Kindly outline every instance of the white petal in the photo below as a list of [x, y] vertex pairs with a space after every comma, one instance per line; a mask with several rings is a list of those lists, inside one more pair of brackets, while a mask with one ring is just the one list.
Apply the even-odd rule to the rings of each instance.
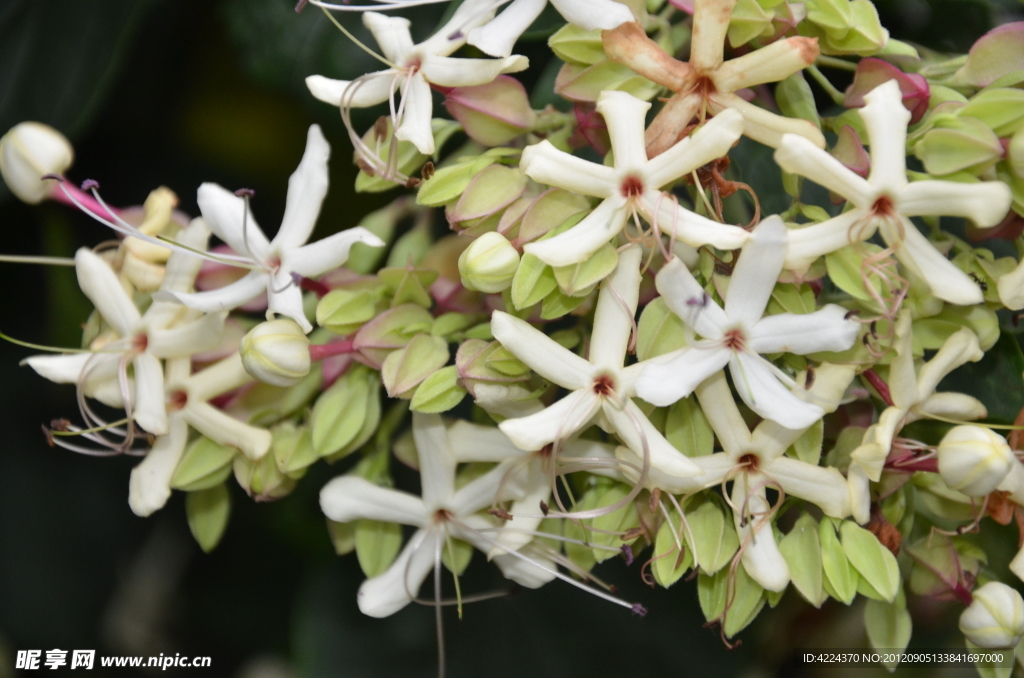
[[495, 540], [502, 546], [488, 546], [486, 550], [489, 558], [519, 549], [532, 541], [534, 537], [530, 532], [536, 531], [544, 518], [540, 508], [541, 502], [550, 503], [552, 479], [545, 471], [539, 458], [535, 458], [526, 467], [519, 470], [523, 490], [520, 497], [511, 504], [508, 512], [515, 517], [504, 525], [505, 529], [496, 534]]
[[850, 464], [848, 472], [848, 481], [851, 509], [851, 513], [855, 521], [862, 525], [868, 522], [870, 518], [870, 480], [861, 465], [855, 461]]
[[690, 64], [700, 72], [710, 72], [722, 64], [724, 44], [733, 8], [737, 0], [706, 0], [694, 3], [694, 10], [690, 54]]
[[997, 280], [997, 287], [1000, 300], [1009, 310], [1018, 311], [1024, 308], [1024, 259], [1022, 259], [1012, 271], [1001, 276]]
[[523, 71], [530, 65], [527, 58], [519, 55], [496, 59], [481, 59], [459, 58], [427, 55], [424, 59], [420, 70], [427, 82], [443, 87], [462, 87], [488, 84], [501, 74]]
[[774, 215], [762, 221], [754, 230], [749, 240], [743, 247], [742, 252], [732, 274], [725, 302], [725, 312], [731, 322], [740, 322], [749, 331], [761, 319], [784, 263], [787, 244], [787, 230], [780, 217]]
[[711, 110], [718, 117], [727, 110], [734, 110], [740, 112], [744, 118], [743, 135], [774, 148], [779, 148], [785, 135], [792, 134], [805, 139], [814, 146], [820, 149], [825, 148], [825, 139], [821, 131], [810, 121], [782, 116], [748, 102], [734, 94], [721, 92], [711, 96], [708, 103]]
[[534, 255], [550, 266], [566, 266], [584, 261], [601, 247], [609, 242], [619, 234], [625, 226], [628, 216], [623, 199], [617, 195], [604, 200], [585, 218], [564, 232], [544, 240], [527, 243], [524, 247], [525, 251]]
[[819, 310], [808, 314], [797, 314], [785, 313], [763, 317], [749, 332], [749, 348], [758, 354], [791, 353], [802, 355], [822, 351], [843, 351], [849, 349], [856, 340], [860, 326], [856, 321], [846, 319], [848, 310], [835, 304], [830, 304]]
[[901, 214], [908, 216], [956, 216], [969, 218], [982, 228], [995, 225], [1005, 217], [1012, 201], [1011, 191], [1006, 184], [996, 181], [969, 184], [949, 181], [927, 180], [912, 182], [899, 193], [898, 207]]
[[647, 417], [631, 399], [626, 399], [624, 409], [620, 409], [605, 399], [603, 410], [605, 416], [622, 442], [642, 460], [644, 451], [643, 443], [646, 442], [651, 466], [667, 475], [679, 478], [699, 477], [704, 474], [703, 469], [669, 443], [664, 437], [651, 423]]
[[908, 418], [908, 422], [924, 417], [915, 415], [922, 415], [961, 420], [974, 420], [986, 418], [988, 414], [987, 407], [977, 399], [964, 393], [944, 392], [939, 392], [933, 394], [914, 407]]
[[751, 87], [761, 84], [781, 81], [811, 64], [819, 54], [816, 40], [803, 37], [796, 37], [776, 41], [766, 46], [725, 62], [712, 74], [716, 89], [720, 92], [734, 92], [739, 89]]
[[551, 186], [556, 186], [580, 194], [603, 198], [617, 194], [619, 188], [615, 170], [600, 164], [591, 162], [557, 149], [549, 141], [545, 140], [523, 150], [520, 162], [520, 170], [535, 181]]
[[136, 423], [148, 432], [157, 435], [167, 434], [167, 416], [162, 365], [159, 359], [148, 353], [141, 353], [133, 359], [135, 390], [135, 401], [133, 405], [133, 416]]
[[704, 414], [715, 433], [723, 450], [735, 459], [750, 449], [752, 445], [751, 433], [738, 408], [725, 376], [724, 372], [718, 372], [696, 387], [697, 397]]
[[597, 110], [603, 117], [607, 126], [614, 158], [615, 169], [620, 172], [625, 171], [639, 171], [647, 162], [644, 137], [646, 112], [650, 109], [651, 104], [623, 91], [607, 90], [598, 95]]
[[720, 339], [729, 322], [725, 313], [706, 293], [683, 263], [677, 258], [668, 262], [656, 276], [656, 286], [668, 307], [699, 335], [708, 339]]
[[510, 470], [514, 470], [512, 460], [508, 460], [460, 488], [445, 505], [457, 516], [466, 517], [491, 506], [495, 503], [523, 497], [525, 474], [510, 474]]
[[282, 268], [289, 272], [293, 272], [306, 277], [315, 277], [341, 266], [347, 261], [352, 246], [358, 242], [373, 247], [381, 247], [385, 242], [363, 227], [355, 227], [337, 233], [318, 241], [284, 253], [282, 260]]
[[431, 531], [420, 530], [416, 532], [393, 564], [381, 575], [364, 581], [359, 590], [357, 600], [360, 611], [369, 616], [379, 618], [387, 617], [405, 607], [418, 592], [422, 583], [435, 566], [437, 558], [437, 536]]
[[586, 30], [593, 30], [597, 29], [608, 30], [613, 29], [623, 23], [632, 22], [634, 18], [628, 7], [624, 4], [610, 0], [551, 0], [551, 3], [567, 21]]
[[474, 386], [474, 403], [489, 413], [506, 418], [511, 418], [527, 416], [542, 410], [543, 406], [537, 398], [531, 396], [531, 393], [521, 386], [481, 382]]
[[226, 312], [207, 314], [192, 322], [175, 326], [169, 329], [155, 330], [148, 332], [147, 352], [159, 358], [187, 357], [197, 353], [213, 349], [219, 344], [223, 335]]
[[448, 443], [447, 432], [443, 419], [438, 415], [413, 412], [413, 435], [418, 455], [423, 502], [430, 511], [446, 504], [455, 493], [455, 472], [457, 461]]
[[785, 171], [803, 176], [835, 193], [843, 196], [859, 207], [869, 208], [876, 192], [867, 181], [845, 166], [837, 159], [804, 137], [793, 134], [785, 134], [779, 147], [774, 154], [775, 161]]
[[231, 310], [253, 299], [266, 291], [269, 280], [268, 274], [261, 270], [252, 270], [242, 278], [224, 287], [209, 291], [190, 293], [184, 293], [168, 290], [161, 290], [153, 295], [155, 300], [162, 301], [169, 301], [174, 300], [190, 308], [207, 313], [214, 313], [227, 310]]
[[638, 301], [641, 276], [639, 269], [643, 250], [633, 245], [620, 253], [616, 270], [603, 281], [596, 308], [588, 362], [599, 368], [618, 370], [622, 368], [634, 322]]
[[805, 271], [818, 257], [841, 249], [849, 244], [870, 238], [876, 230], [876, 220], [870, 217], [865, 210], [855, 208], [826, 221], [790, 229], [785, 267], [794, 270]]
[[541, 553], [535, 553], [527, 546], [525, 550], [528, 554], [529, 560], [525, 560], [525, 554], [520, 552], [524, 559], [512, 554], [497, 555], [492, 560], [501, 570], [505, 577], [527, 588], [539, 588], [555, 579], [556, 564], [549, 558]]
[[[176, 250], [171, 252], [165, 268], [165, 272], [161, 286], [162, 289], [187, 292], [193, 288], [194, 282], [204, 261], [201, 257], [185, 252]], [[203, 252], [207, 250], [211, 231], [203, 218], [196, 218], [191, 221], [189, 226], [177, 235], [176, 242], [192, 249]]]
[[208, 367], [188, 377], [185, 385], [191, 400], [200, 401], [209, 400], [255, 380], [245, 369], [238, 351]]
[[738, 111], [727, 110], [716, 116], [694, 133], [676, 144], [650, 161], [645, 172], [650, 188], [660, 188], [669, 183], [689, 174], [704, 165], [725, 155], [742, 134], [744, 123], [743, 117]]
[[414, 46], [410, 31], [411, 21], [403, 17], [394, 17], [375, 12], [364, 12], [363, 17], [363, 23], [373, 36], [387, 60], [399, 66], [404, 66], [403, 61], [412, 51]]
[[363, 108], [382, 103], [389, 100], [393, 86], [398, 86], [395, 82], [396, 71], [390, 69], [366, 75], [356, 81], [336, 80], [317, 75], [306, 77], [305, 82], [312, 95], [319, 100], [330, 104], [355, 108]]
[[350, 522], [355, 520], [364, 519], [422, 527], [426, 524], [427, 510], [422, 500], [414, 495], [377, 485], [357, 476], [339, 476], [327, 483], [320, 492], [320, 505], [323, 512], [330, 519], [339, 522]]
[[491, 329], [494, 336], [510, 352], [545, 379], [571, 390], [583, 388], [590, 385], [593, 369], [590, 363], [560, 345], [525, 321], [500, 311], [494, 311], [491, 321]]
[[896, 258], [926, 282], [935, 296], [953, 304], [970, 305], [981, 303], [984, 299], [983, 293], [977, 283], [942, 254], [925, 237], [909, 219], [901, 218], [902, 229], [898, 230], [894, 228], [889, 220], [880, 220], [879, 229], [884, 240], [895, 249]]
[[257, 460], [261, 458], [269, 451], [272, 440], [271, 434], [268, 430], [251, 426], [228, 415], [205, 402], [191, 402], [192, 398], [182, 411], [182, 415], [191, 426], [212, 440], [221, 444], [238, 448], [250, 459]]
[[[42, 377], [56, 383], [66, 384], [78, 382], [87, 363], [93, 358], [103, 354], [83, 353], [56, 355], [42, 355], [30, 356], [21, 362], [28, 365]], [[114, 371], [110, 376], [115, 375], [119, 355], [108, 354]]]
[[268, 314], [273, 313], [287, 317], [295, 321], [307, 335], [314, 328], [305, 314], [301, 288], [283, 267], [271, 277], [271, 284], [267, 287], [268, 301]]
[[733, 355], [729, 349], [717, 347], [685, 349], [678, 354], [668, 354], [648, 361], [636, 381], [635, 388], [638, 396], [644, 400], [657, 406], [668, 406], [689, 395], [699, 384], [712, 375], [722, 370]]
[[546, 4], [546, 0], [515, 0], [494, 19], [482, 26], [472, 29], [468, 35], [468, 42], [490, 55], [495, 56], [506, 57], [510, 55], [516, 41], [541, 13]]
[[796, 429], [806, 428], [825, 415], [823, 409], [815, 404], [803, 401], [785, 387], [770, 368], [766, 360], [758, 356], [751, 356], [744, 353], [736, 353], [730, 363], [730, 372], [738, 393], [747, 405], [762, 417], [773, 420], [787, 428]]
[[498, 5], [492, 0], [465, 0], [457, 8], [445, 24], [433, 34], [430, 38], [416, 46], [418, 54], [430, 54], [444, 56], [450, 55], [466, 43], [466, 39], [469, 31], [493, 19], [495, 11]]
[[216, 184], [204, 182], [197, 191], [197, 201], [205, 221], [214, 234], [228, 245], [235, 252], [241, 255], [250, 256], [259, 261], [265, 260], [269, 251], [269, 244], [263, 232], [252, 215], [251, 210], [246, 207], [246, 201]]
[[328, 189], [328, 162], [330, 155], [330, 147], [318, 125], [314, 124], [308, 130], [306, 148], [299, 165], [289, 179], [285, 211], [279, 231], [273, 240], [273, 245], [281, 251], [301, 246], [309, 239], [319, 214], [322, 203]]
[[763, 469], [765, 474], [781, 485], [786, 494], [798, 497], [819, 507], [826, 515], [836, 518], [845, 518], [851, 514], [850, 496], [847, 481], [837, 469], [830, 467], [826, 468], [809, 464], [780, 455]]
[[656, 213], [658, 227], [661, 233], [694, 247], [710, 245], [720, 249], [731, 250], [739, 248], [749, 239], [750, 233], [736, 226], [716, 222], [683, 208], [667, 194], [652, 189], [644, 192], [638, 207], [642, 216], [653, 224]]
[[145, 517], [164, 507], [171, 494], [171, 480], [186, 446], [188, 434], [188, 426], [181, 417], [171, 417], [168, 434], [158, 437], [152, 448], [141, 462], [132, 469], [129, 484], [129, 504], [132, 511], [140, 517]]
[[770, 508], [765, 496], [765, 488], [748, 489], [748, 483], [756, 484], [756, 476], [748, 479], [748, 474], [740, 474], [734, 483], [732, 490], [732, 502], [737, 507], [746, 507], [748, 516], [745, 522], [739, 512], [734, 512], [734, 523], [741, 543], [747, 544], [742, 556], [742, 563], [748, 575], [768, 591], [783, 591], [791, 580], [788, 565], [778, 549], [770, 519], [764, 519]]
[[135, 331], [140, 319], [140, 314], [111, 267], [100, 257], [87, 248], [80, 248], [75, 257], [75, 264], [79, 286], [103, 317], [120, 336], [127, 337]]
[[433, 110], [432, 94], [429, 85], [422, 75], [418, 73], [408, 78], [404, 89], [402, 102], [403, 112], [400, 124], [395, 134], [397, 139], [411, 142], [424, 155], [433, 155], [435, 146], [431, 123]]
[[918, 376], [919, 391], [923, 397], [933, 393], [943, 378], [955, 369], [968, 362], [976, 362], [985, 356], [980, 349], [977, 338], [972, 331], [966, 328], [961, 328], [947, 339], [936, 355], [920, 369]]
[[893, 403], [900, 408], [908, 409], [919, 402], [923, 397], [927, 397], [928, 393], [922, 394], [918, 387], [918, 380], [913, 352], [912, 312], [908, 309], [900, 313], [895, 324], [895, 338], [893, 344], [895, 351], [895, 357], [891, 360], [888, 377], [888, 386]]
[[448, 440], [450, 447], [458, 462], [501, 462], [511, 458], [519, 458], [524, 455], [524, 451], [515, 446], [502, 431], [493, 426], [485, 426], [474, 424], [464, 420], [457, 420], [448, 427]]
[[896, 80], [890, 80], [877, 87], [865, 96], [866, 105], [858, 111], [867, 129], [871, 165], [868, 182], [873, 185], [897, 193], [907, 185], [905, 152], [907, 128], [912, 113], [903, 105], [901, 88]]
[[556, 440], [564, 440], [577, 431], [586, 428], [590, 423], [599, 405], [599, 397], [587, 388], [575, 391], [536, 414], [516, 419], [507, 419], [498, 426], [517, 446], [524, 450], [531, 451], [539, 450]]
[[[674, 494], [689, 494], [720, 485], [726, 477], [732, 473], [735, 463], [729, 455], [724, 453], [716, 454], [694, 458], [690, 460], [703, 471], [702, 475], [683, 477], [667, 474], [657, 466], [651, 466], [645, 487], [651, 489], [656, 488]], [[642, 459], [633, 450], [619, 445], [615, 450], [616, 458], [633, 466], [623, 466], [621, 474], [611, 473], [603, 469], [593, 470], [595, 474], [613, 478], [617, 480], [635, 483], [639, 480], [639, 469], [642, 465]]]

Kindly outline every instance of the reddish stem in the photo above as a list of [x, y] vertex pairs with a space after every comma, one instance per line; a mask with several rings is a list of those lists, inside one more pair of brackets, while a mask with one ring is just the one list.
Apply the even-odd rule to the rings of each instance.
[[302, 290], [314, 292], [318, 298], [322, 298], [330, 292], [330, 288], [318, 281], [305, 277], [301, 277], [299, 281], [299, 285]]
[[909, 458], [904, 458], [906, 461], [899, 459], [886, 463], [885, 467], [890, 469], [908, 472], [920, 471], [938, 473], [938, 460], [936, 457], [920, 460], [916, 460], [911, 457]]
[[90, 192], [82, 190], [70, 181], [63, 181], [63, 190], [54, 183], [54, 189], [51, 193], [51, 197], [58, 202], [78, 209], [79, 207], [65, 192], [71, 194], [81, 207], [103, 219], [112, 219], [111, 210], [116, 216], [120, 213], [119, 209], [111, 206], [109, 211], [98, 202]]
[[894, 406], [889, 389], [885, 381], [871, 369], [869, 369], [862, 373], [862, 374], [872, 387], [877, 391], [879, 395], [888, 406]]
[[321, 345], [309, 345], [310, 358], [312, 362], [317, 362], [335, 356], [349, 354], [355, 352], [354, 340], [343, 340]]

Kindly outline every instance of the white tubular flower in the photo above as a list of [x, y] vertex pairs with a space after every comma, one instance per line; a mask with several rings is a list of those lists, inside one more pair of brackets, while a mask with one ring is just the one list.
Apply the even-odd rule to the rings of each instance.
[[[423, 497], [379, 486], [357, 476], [341, 476], [329, 482], [320, 493], [321, 508], [328, 518], [340, 522], [368, 519], [414, 526], [418, 529], [391, 567], [383, 574], [363, 582], [358, 595], [358, 606], [364, 614], [374, 617], [386, 617], [400, 610], [410, 602], [429, 573], [440, 564], [441, 554], [449, 538], [461, 539], [486, 552], [492, 548], [494, 540], [482, 538], [484, 534], [495, 530], [494, 522], [478, 513], [491, 505], [521, 495], [521, 489], [515, 482], [504, 482], [510, 462], [502, 464], [457, 490], [455, 484], [458, 459], [443, 421], [438, 415], [413, 414], [413, 434], [418, 454]], [[519, 559], [496, 561], [508, 577], [527, 587], [536, 588], [554, 577], [536, 566], [521, 567]]]
[[[468, 43], [493, 56], [506, 57], [510, 55], [516, 41], [542, 12], [549, 0], [514, 0], [496, 18], [481, 26], [472, 29], [469, 33]], [[635, 19], [627, 6], [614, 0], [550, 0], [550, 4], [569, 22], [586, 30], [609, 30], [627, 22], [631, 22]]]
[[713, 119], [692, 135], [652, 160], [648, 160], [644, 142], [645, 114], [651, 105], [625, 92], [605, 91], [598, 97], [597, 109], [607, 122], [615, 167], [587, 161], [559, 150], [546, 140], [523, 150], [520, 168], [523, 173], [539, 182], [603, 200], [586, 218], [565, 232], [546, 240], [526, 244], [524, 249], [551, 266], [563, 266], [581, 262], [621, 232], [631, 215], [638, 215], [659, 227], [660, 232], [695, 247], [710, 244], [721, 249], [737, 249], [747, 240], [748, 233], [739, 227], [717, 223], [680, 207], [674, 199], [659, 189], [726, 154], [743, 130], [743, 118], [738, 112], [727, 111]]
[[[122, 405], [125, 396], [129, 396], [132, 417], [139, 426], [156, 436], [168, 433], [165, 403], [162, 359], [183, 358], [216, 347], [222, 335], [226, 313], [209, 314], [183, 313], [180, 306], [154, 302], [144, 316], [140, 314], [118, 277], [106, 262], [90, 250], [81, 248], [75, 256], [79, 285], [106, 322], [120, 338], [104, 346], [97, 352], [57, 356], [34, 356], [25, 360], [39, 375], [58, 383], [77, 383], [87, 394], [118, 377], [129, 361], [134, 369], [134, 394], [124, 393], [117, 389], [105, 389], [110, 395], [102, 400], [108, 404]], [[182, 252], [175, 252], [170, 259], [161, 289], [169, 293], [189, 289], [201, 263], [199, 259]], [[210, 232], [200, 219], [179, 235], [179, 242], [192, 247], [204, 247]]]
[[143, 461], [133, 469], [129, 483], [129, 505], [135, 514], [144, 517], [150, 515], [164, 506], [171, 494], [171, 480], [187, 444], [189, 425], [216, 443], [237, 448], [250, 459], [257, 460], [269, 451], [273, 436], [268, 430], [251, 426], [230, 416], [212, 405], [207, 401], [254, 380], [243, 368], [237, 353], [197, 373], [190, 375], [191, 365], [187, 357], [167, 361], [166, 376], [166, 400], [168, 415], [168, 433], [159, 437]]
[[743, 249], [729, 283], [724, 310], [711, 300], [679, 258], [668, 263], [658, 274], [656, 284], [668, 307], [704, 340], [684, 349], [649, 361], [636, 383], [638, 396], [658, 406], [668, 405], [688, 395], [703, 381], [728, 365], [738, 392], [745, 403], [761, 416], [792, 429], [805, 429], [824, 415], [823, 408], [792, 393], [783, 381], [793, 382], [759, 354], [788, 353], [805, 354], [823, 351], [841, 351], [852, 347], [860, 325], [846, 318], [846, 309], [832, 304], [808, 315], [786, 313], [762, 317], [782, 267], [786, 249], [786, 227], [779, 217], [773, 216], [760, 223]]
[[938, 459], [939, 473], [948, 487], [972, 497], [982, 497], [994, 491], [1004, 480], [1017, 462], [1005, 438], [986, 427], [969, 425], [955, 426], [944, 437], [938, 446]]
[[763, 144], [777, 148], [784, 134], [800, 134], [815, 146], [823, 148], [826, 142], [820, 130], [811, 122], [778, 115], [744, 100], [736, 91], [767, 83], [781, 81], [814, 62], [819, 54], [817, 39], [797, 36], [782, 39], [728, 61], [723, 60], [725, 41], [736, 0], [697, 0], [694, 5], [692, 36], [689, 63], [676, 60], [648, 36], [640, 23], [624, 23], [614, 30], [603, 34], [604, 49], [609, 58], [673, 92], [646, 132], [647, 149], [653, 158], [672, 146], [693, 120], [731, 110], [741, 112], [744, 119], [743, 134]]
[[1024, 635], [1024, 600], [1016, 590], [1005, 584], [994, 581], [988, 583], [972, 592], [973, 601], [961, 615], [959, 621], [959, 629], [971, 643], [982, 648], [1014, 648]]
[[632, 246], [620, 254], [618, 267], [604, 282], [598, 299], [588, 361], [576, 355], [524, 321], [497, 310], [493, 315], [491, 325], [493, 334], [506, 349], [544, 378], [573, 392], [536, 414], [503, 421], [499, 426], [518, 448], [528, 451], [538, 450], [549, 444], [566, 440], [577, 431], [584, 430], [594, 421], [607, 431], [615, 433], [629, 449], [642, 459], [646, 443], [651, 465], [670, 477], [685, 478], [702, 474], [701, 469], [669, 443], [631, 399], [636, 395], [634, 383], [645, 362], [623, 367], [639, 293], [641, 249]]
[[[448, 23], [427, 40], [416, 45], [412, 42], [409, 19], [389, 16], [373, 12], [364, 12], [363, 21], [379, 45], [390, 68], [365, 75], [353, 81], [334, 80], [318, 75], [306, 77], [306, 83], [311, 93], [318, 99], [346, 110], [372, 106], [391, 100], [396, 139], [409, 141], [424, 154], [432, 155], [435, 150], [431, 121], [433, 112], [431, 86], [460, 87], [487, 84], [500, 74], [525, 70], [530, 63], [523, 55], [500, 59], [470, 59], [454, 58], [449, 56], [466, 43], [466, 30], [494, 17], [491, 0], [470, 0], [459, 7]], [[402, 95], [401, 105], [396, 111], [393, 104], [396, 91]]]
[[785, 171], [806, 177], [847, 199], [853, 208], [824, 222], [791, 231], [786, 268], [805, 271], [817, 257], [838, 250], [852, 242], [867, 240], [878, 230], [899, 261], [928, 285], [935, 296], [954, 304], [975, 304], [984, 301], [980, 287], [936, 249], [908, 218], [914, 216], [956, 216], [968, 218], [983, 227], [995, 225], [1004, 217], [1011, 203], [1011, 191], [1004, 183], [996, 181], [969, 184], [935, 180], [907, 182], [905, 153], [907, 124], [911, 115], [902, 102], [901, 90], [896, 80], [889, 80], [866, 95], [867, 105], [857, 111], [866, 125], [870, 145], [871, 169], [867, 179], [862, 178], [827, 152], [796, 135], [786, 135], [774, 158]]
[[49, 197], [55, 186], [54, 182], [42, 180], [44, 176], [52, 174], [60, 175], [71, 166], [74, 156], [72, 145], [59, 131], [47, 125], [36, 122], [24, 122], [15, 126], [0, 138], [0, 173], [11, 192], [25, 203], [36, 204]]
[[189, 293], [168, 290], [157, 293], [154, 298], [168, 301], [175, 300], [191, 308], [209, 313], [234, 309], [265, 292], [268, 296], [268, 317], [275, 313], [291, 318], [307, 333], [313, 330], [303, 311], [301, 290], [294, 277], [315, 277], [340, 266], [347, 260], [351, 247], [357, 243], [381, 247], [384, 242], [363, 227], [352, 228], [307, 245], [328, 188], [328, 162], [330, 148], [318, 125], [312, 125], [309, 130], [306, 149], [300, 164], [290, 178], [285, 212], [278, 234], [269, 242], [252, 215], [247, 201], [216, 184], [206, 183], [198, 189], [198, 203], [205, 219], [212, 231], [254, 268], [245, 277], [217, 290]]
[[961, 420], [981, 419], [987, 416], [987, 410], [981, 402], [966, 394], [947, 392], [936, 393], [935, 389], [945, 376], [963, 364], [980, 360], [984, 355], [973, 332], [964, 327], [950, 336], [931, 360], [917, 368], [914, 363], [913, 350], [912, 317], [905, 309], [896, 321], [895, 357], [890, 366], [888, 384], [892, 405], [883, 411], [876, 422], [865, 432], [862, 444], [851, 453], [850, 471], [848, 477], [854, 498], [853, 514], [858, 523], [868, 522], [870, 509], [868, 487], [869, 481], [878, 481], [897, 432], [906, 424], [933, 415], [941, 418]]

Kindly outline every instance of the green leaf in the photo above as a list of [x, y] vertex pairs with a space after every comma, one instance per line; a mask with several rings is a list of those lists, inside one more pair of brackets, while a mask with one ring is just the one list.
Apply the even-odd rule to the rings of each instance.
[[693, 539], [691, 547], [695, 553], [695, 559], [704, 573], [714, 574], [731, 561], [739, 546], [739, 540], [731, 521], [714, 501], [709, 500], [702, 503], [694, 511], [685, 512]]
[[714, 442], [714, 434], [702, 410], [696, 401], [695, 397], [691, 395], [678, 401], [668, 409], [665, 427], [665, 436], [672, 445], [689, 457], [712, 455]]
[[[584, 545], [565, 542], [565, 554], [573, 563], [584, 571], [590, 571], [596, 563], [593, 549], [586, 545], [590, 540], [592, 533], [577, 522], [571, 521], [564, 521], [564, 534], [566, 538], [584, 541]], [[613, 482], [604, 478], [593, 481], [595, 482], [573, 506], [575, 511], [586, 511], [596, 507], [599, 497]]]
[[729, 583], [730, 569], [723, 569], [712, 577], [702, 572], [698, 578], [698, 595], [701, 608], [708, 621], [720, 619], [724, 613], [724, 632], [727, 637], [732, 637], [752, 622], [765, 604], [764, 589], [749, 576], [743, 567], [739, 566], [735, 571], [735, 583]]
[[[630, 544], [636, 541], [636, 537], [624, 542], [619, 533], [623, 533], [636, 527], [640, 524], [639, 516], [635, 503], [632, 501], [612, 512], [594, 518], [592, 524], [594, 530], [591, 535], [591, 543], [597, 546], [611, 547], [612, 550], [594, 548], [595, 560], [599, 563], [619, 555], [621, 547], [625, 544]], [[597, 508], [609, 507], [623, 500], [630, 493], [630, 487], [617, 483], [601, 494], [595, 506]]]
[[569, 296], [563, 293], [559, 289], [555, 289], [544, 299], [541, 309], [541, 318], [547, 320], [560, 318], [568, 314], [574, 310], [588, 298]]
[[[684, 549], [680, 552], [673, 529], [673, 524], [667, 520], [662, 523], [655, 540], [653, 560], [651, 564], [651, 570], [656, 582], [663, 587], [667, 588], [676, 582], [689, 570], [693, 563], [692, 552], [681, 539]], [[673, 512], [674, 523], [677, 529], [679, 516]]]
[[204, 436], [195, 440], [186, 450], [173, 474], [171, 481], [172, 488], [188, 492], [210, 489], [221, 484], [230, 475], [232, 461], [238, 452], [236, 448], [221, 445]]
[[412, 398], [411, 407], [413, 411], [428, 413], [439, 413], [448, 411], [458, 405], [468, 392], [458, 384], [459, 375], [457, 366], [453, 365], [441, 369], [431, 375], [420, 384]]
[[589, 293], [602, 280], [613, 272], [618, 262], [618, 251], [610, 242], [601, 247], [583, 262], [566, 266], [553, 268], [554, 277], [559, 286], [564, 293], [571, 296], [583, 296]]
[[517, 310], [525, 309], [541, 301], [557, 287], [557, 283], [553, 270], [534, 255], [529, 253], [524, 253], [521, 259], [519, 267], [514, 275], [511, 290], [512, 300]]
[[787, 117], [805, 119], [814, 124], [817, 128], [821, 130], [821, 122], [817, 109], [812, 91], [801, 71], [797, 71], [777, 84], [775, 93], [777, 102], [783, 114]]
[[418, 204], [430, 207], [442, 206], [459, 198], [473, 179], [485, 168], [497, 162], [498, 158], [494, 156], [480, 155], [437, 170], [432, 177], [421, 184], [416, 199]]
[[996, 343], [979, 362], [965, 364], [946, 377], [940, 385], [940, 390], [959, 392], [974, 396], [986, 405], [991, 420], [1001, 423], [1011, 423], [1024, 405], [1024, 355], [1015, 336], [1004, 332]]
[[[861, 301], [873, 303], [873, 298], [866, 288], [861, 272], [865, 256], [860, 252], [865, 252], [869, 255], [874, 255], [881, 251], [881, 248], [870, 243], [862, 243], [859, 248], [845, 247], [824, 256], [829, 277], [835, 285], [855, 298]], [[871, 284], [876, 290], [883, 291], [882, 283], [877, 275], [871, 275], [869, 279]]]
[[823, 519], [819, 525], [819, 538], [821, 545], [822, 568], [825, 575], [822, 582], [827, 594], [848, 605], [852, 602], [856, 595], [859, 576], [857, 571], [849, 561], [846, 552], [837, 536], [833, 522], [829, 519]]
[[[906, 649], [912, 634], [912, 619], [906, 608], [905, 594], [901, 591], [892, 603], [883, 602], [875, 600], [868, 600], [864, 609], [864, 618], [865, 628], [871, 647], [877, 651], [898, 652]], [[891, 672], [895, 671], [898, 662], [883, 662], [887, 669]]]
[[820, 607], [828, 597], [823, 588], [822, 551], [819, 536], [819, 527], [815, 519], [810, 514], [804, 514], [799, 518], [790, 532], [779, 542], [779, 548], [790, 570], [792, 583], [799, 593], [809, 602], [816, 607]]
[[592, 64], [607, 59], [603, 46], [600, 30], [586, 30], [572, 24], [567, 24], [548, 39], [548, 44], [554, 54], [564, 61], [582, 64]]
[[824, 421], [820, 419], [804, 432], [793, 444], [791, 448], [796, 458], [806, 463], [817, 466], [821, 456], [823, 446], [824, 426]]
[[334, 385], [322, 394], [314, 406], [310, 419], [315, 451], [320, 456], [327, 456], [341, 449], [353, 440], [360, 431], [366, 417], [370, 393], [365, 380], [360, 377], [360, 371], [357, 367], [337, 380]]
[[366, 576], [370, 578], [383, 574], [390, 566], [397, 556], [402, 544], [401, 526], [397, 524], [364, 519], [356, 522], [354, 543], [357, 557], [361, 568]]
[[662, 355], [686, 346], [686, 326], [677, 315], [669, 310], [663, 298], [658, 297], [647, 304], [643, 310], [638, 324], [636, 350], [637, 360], [642, 361]]
[[189, 493], [186, 498], [186, 512], [190, 531], [203, 551], [209, 553], [215, 548], [223, 536], [230, 515], [231, 499], [227, 486], [223, 483], [210, 488]]
[[446, 544], [442, 544], [441, 548], [442, 552], [442, 562], [447, 569], [457, 577], [462, 576], [470, 563], [475, 550], [472, 545], [464, 541], [458, 539], [450, 538]]
[[864, 580], [868, 583], [888, 602], [894, 600], [900, 588], [900, 572], [895, 556], [869, 531], [848, 520], [843, 522], [840, 528], [840, 536], [843, 549], [850, 562]]
[[354, 550], [355, 544], [356, 522], [348, 522], [346, 523], [338, 522], [327, 519], [327, 526], [329, 535], [336, 554], [340, 556], [346, 555]]

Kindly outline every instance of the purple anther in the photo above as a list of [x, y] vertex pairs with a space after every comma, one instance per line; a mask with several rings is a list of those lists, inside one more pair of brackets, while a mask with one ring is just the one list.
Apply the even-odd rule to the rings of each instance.
[[706, 306], [709, 300], [708, 292], [703, 292], [701, 298], [692, 297], [686, 301], [688, 306], [698, 306], [702, 308]]
[[63, 176], [56, 174], [50, 173], [42, 176], [40, 180], [54, 180], [62, 183], [66, 180]]
[[234, 194], [238, 197], [251, 198], [255, 196], [255, 191], [251, 189], [245, 188], [237, 189]]
[[640, 617], [645, 617], [648, 612], [644, 606], [639, 603], [634, 603], [631, 610], [634, 614]]
[[453, 41], [462, 39], [464, 35], [461, 30], [457, 30], [448, 36], [448, 40]]
[[624, 543], [621, 547], [622, 552], [625, 558], [627, 567], [632, 565], [634, 561], [634, 555], [630, 545]]
[[100, 188], [100, 184], [96, 181], [91, 179], [86, 179], [81, 185], [81, 190], [86, 191], [98, 190]]

